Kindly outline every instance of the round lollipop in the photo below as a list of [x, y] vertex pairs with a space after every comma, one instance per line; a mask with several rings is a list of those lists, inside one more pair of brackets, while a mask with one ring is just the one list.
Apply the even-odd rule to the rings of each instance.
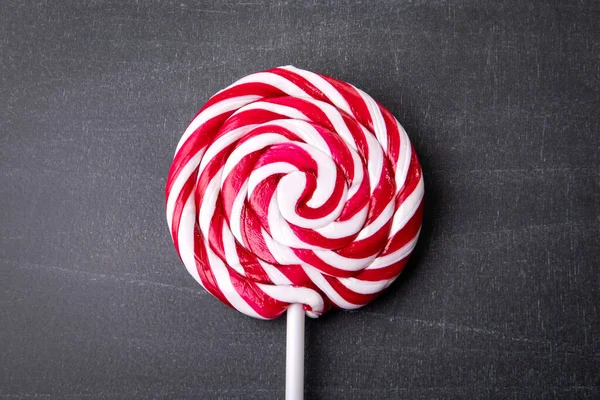
[[316, 318], [331, 308], [355, 309], [371, 301], [394, 281], [403, 269], [416, 243], [421, 225], [424, 188], [420, 165], [405, 131], [391, 113], [362, 91], [347, 83], [322, 75], [288, 66], [248, 75], [214, 95], [195, 116], [179, 142], [166, 184], [167, 219], [175, 247], [188, 271], [208, 292], [226, 304], [249, 316], [264, 319], [276, 318], [288, 310], [286, 399], [302, 399], [303, 389], [304, 314]]

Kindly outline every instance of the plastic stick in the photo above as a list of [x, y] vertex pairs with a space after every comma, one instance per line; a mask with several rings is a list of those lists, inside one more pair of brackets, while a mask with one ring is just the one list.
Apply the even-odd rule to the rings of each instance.
[[304, 394], [304, 340], [305, 314], [302, 304], [293, 304], [288, 307], [287, 314], [286, 362], [286, 400], [303, 400]]

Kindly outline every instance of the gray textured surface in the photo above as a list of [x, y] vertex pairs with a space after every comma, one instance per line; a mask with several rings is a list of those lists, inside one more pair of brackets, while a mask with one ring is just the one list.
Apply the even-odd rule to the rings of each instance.
[[260, 322], [238, 314], [209, 297], [187, 274], [172, 248], [163, 213], [165, 179], [176, 142], [192, 115], [214, 92], [249, 72], [289, 63], [350, 81], [375, 96], [397, 116], [412, 137], [423, 164], [427, 188], [426, 218], [422, 239], [409, 269], [378, 301], [354, 313], [334, 312], [307, 325], [307, 399], [600, 398], [600, 261], [600, 4], [592, 1], [457, 1], [347, 2], [325, 1], [126, 2], [110, 1], [0, 1], [0, 398], [111, 399], [166, 398], [274, 399], [283, 397], [285, 321]]

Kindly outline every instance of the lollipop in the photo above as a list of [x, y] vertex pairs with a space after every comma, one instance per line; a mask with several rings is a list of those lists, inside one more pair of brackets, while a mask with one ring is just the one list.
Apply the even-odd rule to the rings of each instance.
[[179, 142], [166, 184], [167, 219], [175, 247], [190, 274], [213, 296], [244, 314], [261, 319], [273, 319], [288, 310], [287, 398], [302, 398], [303, 371], [304, 315], [318, 317], [330, 308], [355, 309], [371, 301], [394, 281], [403, 269], [416, 243], [421, 225], [424, 188], [421, 169], [416, 155], [404, 130], [391, 113], [362, 91], [347, 83], [308, 71], [287, 66], [249, 75], [215, 94], [194, 118]]

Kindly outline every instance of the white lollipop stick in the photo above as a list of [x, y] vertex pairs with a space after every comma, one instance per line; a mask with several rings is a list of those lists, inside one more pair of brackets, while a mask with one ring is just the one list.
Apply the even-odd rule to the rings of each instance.
[[303, 400], [304, 396], [304, 333], [305, 321], [304, 310], [302, 304], [292, 304], [288, 307], [287, 314], [287, 329], [286, 352], [286, 400]]

